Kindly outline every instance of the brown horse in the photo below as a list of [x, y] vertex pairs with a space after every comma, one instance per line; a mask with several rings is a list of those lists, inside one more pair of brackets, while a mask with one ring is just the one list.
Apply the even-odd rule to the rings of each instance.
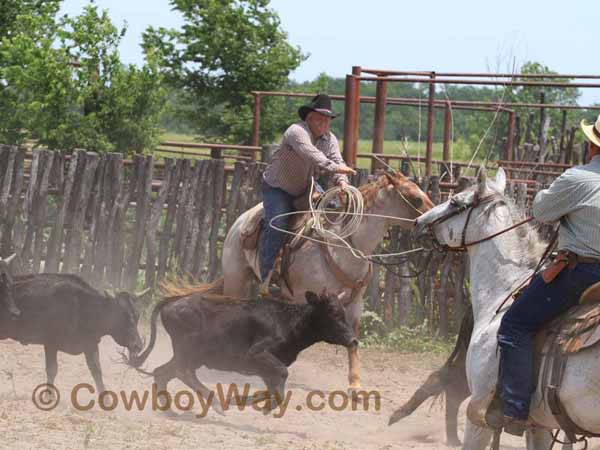
[[[308, 241], [293, 253], [291, 261], [288, 267], [290, 288], [283, 286], [283, 296], [293, 303], [304, 303], [306, 291], [320, 292], [324, 287], [337, 295], [345, 293], [345, 305], [348, 318], [357, 337], [359, 324], [363, 308], [363, 296], [371, 270], [369, 261], [355, 257], [347, 248], [329, 247], [326, 254], [318, 243]], [[360, 188], [365, 204], [365, 213], [384, 215], [407, 219], [414, 219], [434, 206], [430, 199], [417, 185], [401, 174], [383, 174], [375, 181]], [[224, 279], [224, 295], [236, 297], [249, 297], [252, 280], [259, 279], [258, 258], [256, 250], [247, 250], [242, 247], [241, 239], [242, 233], [249, 222], [255, 219], [255, 214], [262, 214], [262, 205], [257, 205], [240, 216], [231, 227], [224, 242], [222, 264]], [[353, 247], [367, 255], [372, 254], [385, 235], [389, 226], [395, 224], [408, 228], [412, 227], [412, 222], [365, 215], [357, 230], [350, 238]], [[358, 353], [356, 349], [349, 349], [349, 383], [351, 388], [360, 388], [360, 383]], [[350, 282], [354, 281], [354, 288]]]

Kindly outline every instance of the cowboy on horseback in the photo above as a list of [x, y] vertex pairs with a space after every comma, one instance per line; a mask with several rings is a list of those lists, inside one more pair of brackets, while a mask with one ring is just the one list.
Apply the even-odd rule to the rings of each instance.
[[589, 164], [570, 168], [555, 180], [548, 189], [542, 190], [536, 195], [532, 207], [533, 217], [539, 221], [549, 223], [559, 221], [558, 256], [546, 270], [534, 277], [529, 285], [513, 303], [503, 317], [498, 333], [498, 342], [500, 349], [500, 365], [499, 390], [503, 405], [503, 415], [497, 428], [503, 427], [508, 433], [522, 435], [527, 425], [533, 384], [533, 354], [532, 337], [542, 326], [576, 304], [584, 290], [600, 280], [600, 115], [593, 126], [581, 121], [581, 127], [589, 144]]
[[262, 189], [265, 218], [260, 238], [259, 257], [261, 282], [260, 291], [261, 296], [268, 296], [272, 272], [277, 255], [286, 238], [285, 233], [270, 226], [272, 218], [274, 227], [287, 230], [289, 223], [289, 216], [280, 216], [294, 210], [294, 201], [303, 196], [311, 189], [311, 178], [319, 170], [332, 174], [334, 183], [342, 189], [346, 188], [348, 184], [347, 174], [355, 174], [354, 170], [346, 165], [341, 156], [337, 139], [330, 129], [331, 119], [337, 116], [331, 109], [331, 100], [328, 95], [320, 94], [312, 99], [310, 103], [299, 108], [298, 112], [301, 121], [293, 124], [286, 130], [279, 148], [273, 155], [265, 170], [262, 182]]

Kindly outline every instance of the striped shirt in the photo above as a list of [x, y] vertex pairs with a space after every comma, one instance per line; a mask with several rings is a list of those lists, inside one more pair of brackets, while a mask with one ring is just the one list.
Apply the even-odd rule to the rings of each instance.
[[[273, 187], [279, 188], [294, 196], [299, 196], [305, 193], [310, 186], [310, 180], [311, 176], [317, 177], [319, 169], [332, 173], [344, 163], [340, 152], [337, 138], [330, 132], [317, 139], [313, 136], [307, 124], [303, 121], [291, 125], [285, 132], [279, 148], [273, 155], [264, 173], [264, 180]], [[333, 174], [333, 181], [336, 185], [342, 180], [348, 182], [348, 178], [342, 174]]]
[[536, 196], [533, 203], [533, 214], [535, 218], [543, 222], [552, 222], [560, 220], [558, 248], [571, 251], [585, 257], [600, 258], [600, 155], [596, 155], [589, 164], [574, 167], [567, 170], [553, 182], [549, 188], [541, 191]]

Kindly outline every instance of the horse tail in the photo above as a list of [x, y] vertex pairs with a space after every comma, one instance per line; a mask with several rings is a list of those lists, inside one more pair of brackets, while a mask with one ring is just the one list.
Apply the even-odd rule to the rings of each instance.
[[163, 281], [160, 284], [160, 290], [163, 296], [168, 297], [166, 300], [180, 298], [195, 294], [203, 294], [222, 295], [224, 290], [224, 278], [222, 277], [211, 283], [196, 283], [185, 280], [181, 278], [177, 278]]
[[444, 365], [446, 368], [458, 362], [464, 364], [465, 357], [469, 344], [471, 338], [474, 325], [474, 320], [472, 308], [468, 306], [462, 319], [457, 338], [456, 344], [451, 354]]

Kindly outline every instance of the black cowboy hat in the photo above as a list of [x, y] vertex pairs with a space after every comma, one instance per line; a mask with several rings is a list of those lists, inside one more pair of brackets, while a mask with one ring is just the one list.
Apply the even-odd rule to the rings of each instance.
[[333, 118], [338, 116], [331, 109], [331, 98], [326, 94], [317, 94], [311, 101], [310, 103], [299, 108], [298, 113], [301, 119], [305, 120], [308, 113], [314, 111], [326, 116]]

